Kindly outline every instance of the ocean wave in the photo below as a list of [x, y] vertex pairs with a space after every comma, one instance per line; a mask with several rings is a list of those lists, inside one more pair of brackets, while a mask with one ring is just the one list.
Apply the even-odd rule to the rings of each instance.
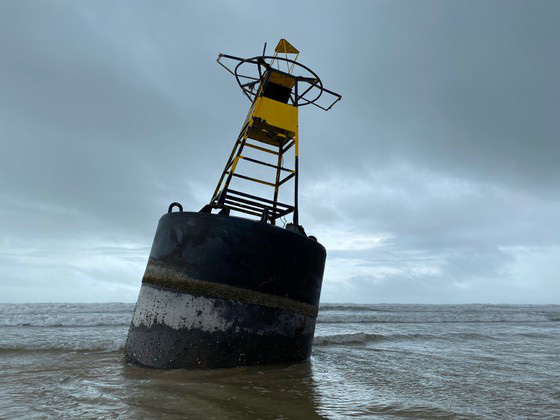
[[387, 311], [381, 305], [361, 304], [337, 304], [321, 303], [319, 310], [322, 311], [333, 311], [356, 312], [374, 312]]
[[393, 334], [383, 335], [360, 332], [359, 333], [339, 334], [320, 336], [314, 337], [313, 346], [321, 346], [339, 344], [353, 345], [384, 341], [422, 341], [441, 340], [449, 342], [453, 341], [490, 340], [500, 340], [496, 337], [479, 333], [457, 333], [435, 334], [418, 333], [402, 334]]
[[0, 318], [0, 327], [105, 327], [129, 326], [132, 318], [131, 314], [123, 314], [118, 316], [108, 315], [93, 317], [85, 315], [72, 317], [52, 315], [20, 316], [15, 316]]
[[406, 323], [410, 324], [419, 323], [434, 323], [438, 324], [445, 323], [489, 323], [512, 322], [544, 322], [559, 321], [560, 317], [550, 316], [546, 314], [524, 313], [451, 313], [444, 314], [440, 313], [393, 314], [341, 313], [325, 313], [319, 312], [317, 323], [328, 324], [353, 323], [361, 324], [392, 323]]
[[[357, 345], [383, 341], [405, 341], [434, 340], [438, 339], [448, 341], [453, 340], [485, 340], [490, 339], [494, 340], [498, 338], [476, 333], [422, 334], [398, 334], [384, 335], [359, 332], [358, 333], [336, 334], [314, 337], [313, 346], [344, 345]], [[39, 342], [35, 341], [4, 343], [0, 343], [0, 352], [35, 351], [79, 351], [104, 352], [123, 351], [125, 341], [124, 337], [118, 337], [111, 339], [91, 339], [72, 341], [64, 341], [60, 340]]]
[[0, 327], [91, 327], [114, 326], [129, 326], [131, 321], [134, 305], [121, 303], [77, 304], [45, 303], [41, 304], [0, 304]]
[[0, 315], [41, 315], [47, 313], [70, 314], [74, 313], [81, 314], [103, 314], [132, 313], [135, 304], [127, 303], [26, 303], [12, 304], [0, 303]]
[[359, 344], [374, 341], [379, 341], [385, 338], [384, 336], [375, 334], [361, 333], [352, 333], [350, 334], [339, 334], [324, 336], [317, 336], [314, 338], [313, 345], [318, 346], [333, 344]]
[[[452, 323], [538, 322], [560, 322], [560, 305], [411, 305], [400, 305], [378, 304], [374, 305], [358, 304], [321, 304], [317, 320], [318, 324], [334, 324], [353, 323], [357, 324], [426, 323], [435, 323], [439, 324]], [[0, 304], [0, 327], [127, 327], [131, 322], [134, 304], [114, 303], [88, 304], [56, 304]]]
[[6, 344], [0, 345], [0, 352], [34, 351], [98, 351], [103, 352], [124, 351], [124, 340], [103, 340], [91, 341], [85, 341], [50, 343], [15, 343], [12, 345]]

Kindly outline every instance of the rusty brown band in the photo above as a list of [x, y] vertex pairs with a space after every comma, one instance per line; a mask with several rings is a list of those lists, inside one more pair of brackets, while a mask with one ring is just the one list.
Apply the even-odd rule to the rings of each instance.
[[246, 289], [223, 284], [198, 280], [191, 277], [167, 265], [163, 265], [150, 259], [147, 266], [142, 282], [147, 284], [208, 297], [227, 299], [243, 303], [259, 305], [272, 308], [284, 310], [312, 317], [317, 317], [318, 307], [291, 299]]

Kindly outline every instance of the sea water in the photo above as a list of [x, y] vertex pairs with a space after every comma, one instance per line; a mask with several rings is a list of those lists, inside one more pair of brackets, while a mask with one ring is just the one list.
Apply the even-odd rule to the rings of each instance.
[[0, 418], [192, 418], [196, 419], [287, 418], [462, 418], [560, 418], [560, 305], [321, 305], [311, 361], [296, 365], [267, 366], [201, 371], [174, 370], [166, 372], [128, 364], [123, 357], [123, 348], [134, 304], [107, 303], [103, 304], [0, 304]]

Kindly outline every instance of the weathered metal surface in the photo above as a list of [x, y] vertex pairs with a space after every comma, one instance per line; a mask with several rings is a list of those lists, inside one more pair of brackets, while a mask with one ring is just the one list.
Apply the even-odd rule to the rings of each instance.
[[203, 213], [180, 212], [166, 214], [160, 220], [124, 351], [128, 358], [138, 363], [155, 368], [214, 368], [261, 364], [301, 362], [309, 358], [311, 350], [326, 254], [323, 246], [303, 235], [264, 223], [228, 216]]

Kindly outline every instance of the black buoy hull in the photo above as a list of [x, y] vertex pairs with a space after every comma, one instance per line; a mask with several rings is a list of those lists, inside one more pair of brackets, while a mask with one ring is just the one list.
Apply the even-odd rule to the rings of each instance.
[[302, 362], [310, 357], [326, 255], [324, 247], [306, 236], [264, 223], [223, 215], [189, 212], [167, 213], [160, 219], [125, 347], [125, 353], [130, 360], [153, 368], [217, 368], [265, 364]]

